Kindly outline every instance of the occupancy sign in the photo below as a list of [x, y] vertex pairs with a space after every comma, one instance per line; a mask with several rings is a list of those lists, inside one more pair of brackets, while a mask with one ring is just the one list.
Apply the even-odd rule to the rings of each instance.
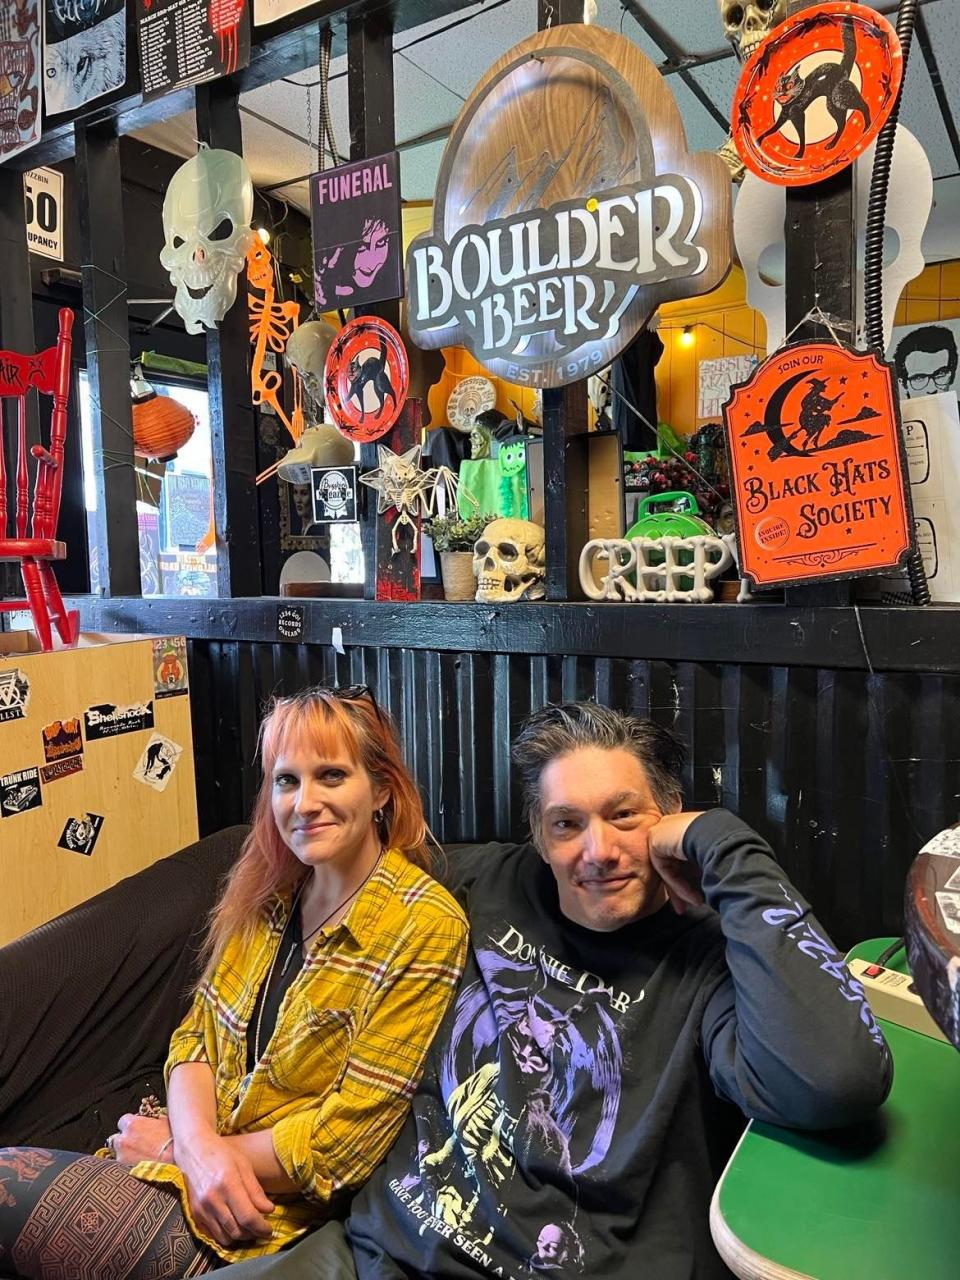
[[723, 409], [743, 576], [759, 587], [876, 573], [902, 563], [911, 548], [912, 516], [904, 482], [905, 464], [892, 368], [873, 353], [861, 353], [828, 341], [790, 345], [766, 360], [746, 382], [737, 386]]
[[144, 98], [148, 101], [185, 85], [203, 83], [222, 76], [231, 75], [250, 63], [250, 18], [247, 0], [136, 0]]

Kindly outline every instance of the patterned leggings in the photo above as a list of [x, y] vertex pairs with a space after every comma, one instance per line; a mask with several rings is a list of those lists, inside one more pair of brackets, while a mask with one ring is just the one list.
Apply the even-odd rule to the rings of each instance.
[[153, 1280], [199, 1276], [222, 1265], [218, 1257], [192, 1236], [175, 1192], [134, 1179], [123, 1166], [101, 1158], [39, 1148], [0, 1148], [0, 1276], [47, 1280]]

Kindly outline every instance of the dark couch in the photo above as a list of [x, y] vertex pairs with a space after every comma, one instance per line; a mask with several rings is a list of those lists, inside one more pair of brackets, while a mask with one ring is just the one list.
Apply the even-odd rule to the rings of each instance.
[[123, 1112], [136, 1110], [143, 1095], [162, 1094], [162, 1070], [171, 1033], [185, 1013], [197, 975], [199, 942], [223, 877], [235, 861], [248, 827], [235, 825], [157, 863], [0, 950], [0, 1145], [40, 1145], [76, 1151], [95, 1151]]

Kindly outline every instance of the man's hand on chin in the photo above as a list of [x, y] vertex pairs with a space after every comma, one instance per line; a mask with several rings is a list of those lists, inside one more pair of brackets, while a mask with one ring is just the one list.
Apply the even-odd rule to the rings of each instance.
[[683, 850], [684, 837], [691, 824], [701, 815], [702, 811], [665, 814], [648, 833], [650, 861], [663, 881], [671, 904], [675, 912], [682, 915], [688, 906], [704, 904], [704, 897], [700, 887], [700, 872], [698, 867], [687, 859]]

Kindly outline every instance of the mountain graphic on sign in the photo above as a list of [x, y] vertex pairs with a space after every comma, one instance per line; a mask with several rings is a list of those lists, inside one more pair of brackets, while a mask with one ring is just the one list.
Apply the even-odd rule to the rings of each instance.
[[[547, 208], [568, 198], [571, 191], [601, 192], [629, 180], [637, 165], [637, 156], [626, 155], [612, 90], [605, 86], [597, 89], [592, 103], [569, 144], [558, 158], [545, 149], [526, 162], [518, 156], [518, 143], [512, 146], [478, 186], [465, 192], [456, 212], [459, 221], [483, 223], [537, 208]], [[545, 132], [531, 121], [530, 139], [542, 138]]]
[[[881, 417], [877, 410], [863, 405], [855, 416], [842, 419], [836, 425], [833, 420], [833, 409], [843, 400], [845, 377], [836, 381], [802, 372], [790, 376], [772, 393], [766, 404], [763, 421], [754, 421], [743, 432], [744, 437], [764, 433], [771, 443], [767, 455], [770, 462], [782, 457], [805, 456], [863, 443], [879, 437], [875, 434], [852, 429], [847, 424]], [[783, 417], [786, 403], [791, 393], [803, 382], [803, 394], [788, 420]], [[836, 394], [827, 394], [835, 389]]]

